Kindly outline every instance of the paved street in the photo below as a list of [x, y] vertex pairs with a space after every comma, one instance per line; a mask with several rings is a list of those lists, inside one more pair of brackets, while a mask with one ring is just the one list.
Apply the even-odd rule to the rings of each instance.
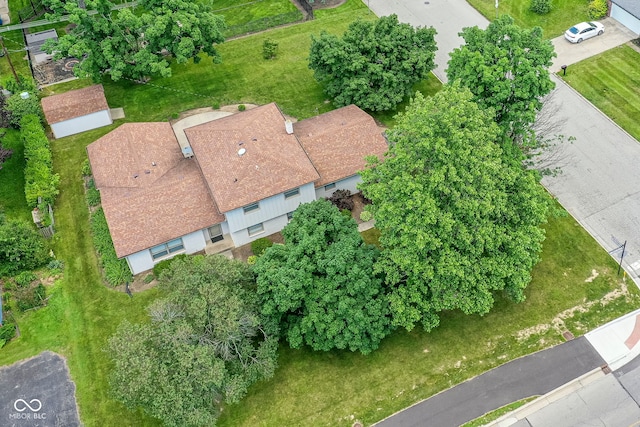
[[512, 402], [528, 397], [545, 394], [562, 385], [604, 364], [603, 360], [585, 338], [581, 337], [552, 348], [512, 361], [423, 401], [376, 424], [377, 427], [400, 427], [421, 426], [453, 427], [458, 426]]

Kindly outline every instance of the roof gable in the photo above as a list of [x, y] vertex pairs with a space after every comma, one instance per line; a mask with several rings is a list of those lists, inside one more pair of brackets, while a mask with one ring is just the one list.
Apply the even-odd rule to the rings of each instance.
[[294, 131], [306, 152], [320, 174], [320, 179], [314, 184], [318, 187], [355, 175], [366, 166], [365, 157], [373, 155], [382, 159], [388, 148], [385, 138], [372, 117], [355, 105], [351, 105], [294, 123]]
[[226, 212], [247, 205], [319, 179], [319, 175], [295, 136], [285, 131], [285, 119], [276, 104], [272, 103], [187, 129], [185, 131], [206, 181], [221, 212]]
[[49, 125], [101, 111], [109, 109], [102, 85], [94, 85], [85, 88], [69, 91], [61, 94], [49, 96], [42, 99], [41, 103], [45, 117]]

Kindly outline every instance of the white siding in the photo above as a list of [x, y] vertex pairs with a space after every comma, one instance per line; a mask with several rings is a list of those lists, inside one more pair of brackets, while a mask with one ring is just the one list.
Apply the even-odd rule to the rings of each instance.
[[635, 17], [617, 5], [612, 3], [611, 12], [611, 17], [616, 20], [635, 33], [640, 35], [640, 19]]
[[264, 231], [249, 237], [247, 228], [231, 233], [232, 240], [236, 246], [241, 246], [259, 238], [268, 236], [282, 230], [288, 223], [287, 217], [286, 214], [262, 222], [264, 227]]
[[336, 182], [336, 187], [326, 191], [324, 190], [324, 186], [321, 186], [315, 189], [317, 199], [326, 198], [330, 197], [333, 193], [338, 190], [345, 189], [350, 190], [352, 194], [358, 193], [361, 191], [357, 189], [357, 184], [362, 181], [360, 175], [355, 175]]
[[182, 253], [186, 253], [190, 254], [204, 250], [206, 243], [205, 236], [206, 230], [200, 230], [181, 237], [184, 247], [184, 251], [180, 251], [154, 261], [149, 250], [149, 249], [144, 250], [133, 254], [126, 257], [130, 268], [133, 274], [137, 274], [152, 269], [156, 263]]
[[104, 110], [96, 112], [57, 123], [51, 125], [51, 128], [54, 134], [55, 138], [60, 138], [93, 129], [112, 124], [112, 121], [109, 110]]
[[[247, 235], [246, 228], [259, 223], [265, 223], [275, 218], [281, 217], [287, 213], [295, 210], [299, 204], [309, 202], [315, 200], [315, 193], [313, 183], [309, 183], [299, 187], [300, 189], [300, 194], [285, 200], [283, 193], [264, 199], [259, 202], [259, 209], [245, 214], [242, 207], [225, 213], [231, 235], [236, 236], [241, 229]], [[237, 247], [244, 243], [238, 243], [234, 237], [234, 241]]]

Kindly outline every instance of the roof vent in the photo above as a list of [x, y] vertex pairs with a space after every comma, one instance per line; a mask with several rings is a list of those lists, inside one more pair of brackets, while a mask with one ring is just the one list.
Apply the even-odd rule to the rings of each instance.
[[245, 154], [246, 153], [246, 149], [244, 148], [240, 148], [238, 151], [238, 156], [241, 156]]
[[156, 162], [152, 162], [152, 166], [156, 167], [154, 166], [156, 166]]
[[186, 146], [182, 148], [182, 151], [184, 158], [191, 158], [194, 156], [192, 148], [190, 146]]
[[145, 174], [149, 174], [152, 172], [149, 170], [145, 170], [144, 174], [145, 172]]
[[290, 120], [286, 120], [285, 123], [285, 128], [288, 135], [293, 134], [293, 125], [291, 121]]

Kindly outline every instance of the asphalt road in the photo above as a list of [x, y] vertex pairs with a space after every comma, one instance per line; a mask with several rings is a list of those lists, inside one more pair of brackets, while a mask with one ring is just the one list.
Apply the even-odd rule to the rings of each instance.
[[434, 396], [402, 411], [376, 424], [379, 427], [423, 427], [427, 426], [442, 427], [456, 427], [505, 405], [532, 396], [543, 395], [568, 382], [606, 363], [583, 336], [557, 346], [514, 360]]

